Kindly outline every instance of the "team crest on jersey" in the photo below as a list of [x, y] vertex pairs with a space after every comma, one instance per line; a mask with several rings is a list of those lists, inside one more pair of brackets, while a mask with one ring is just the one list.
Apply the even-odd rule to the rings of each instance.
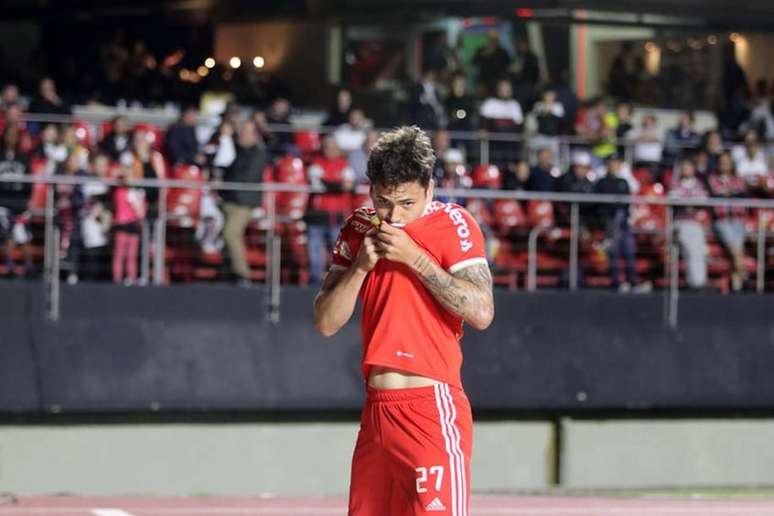
[[352, 260], [352, 255], [350, 247], [346, 241], [341, 241], [337, 248], [337, 252], [343, 257], [348, 260]]
[[365, 233], [371, 229], [372, 225], [370, 220], [372, 215], [373, 210], [364, 207], [356, 209], [350, 220], [350, 224], [352, 228], [356, 231], [360, 233]]

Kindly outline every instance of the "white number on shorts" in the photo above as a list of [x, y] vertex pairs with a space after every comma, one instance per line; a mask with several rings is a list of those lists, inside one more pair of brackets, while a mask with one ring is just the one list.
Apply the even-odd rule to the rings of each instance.
[[[428, 489], [421, 486], [428, 480], [428, 469], [424, 467], [417, 467], [415, 469], [419, 475], [416, 480], [417, 493], [426, 493]], [[431, 466], [429, 469], [429, 474], [435, 476], [435, 490], [440, 491], [442, 486], [444, 471], [444, 466]]]

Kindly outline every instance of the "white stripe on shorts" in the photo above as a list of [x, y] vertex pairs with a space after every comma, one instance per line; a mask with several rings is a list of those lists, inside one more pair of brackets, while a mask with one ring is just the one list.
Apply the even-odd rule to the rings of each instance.
[[445, 443], [447, 453], [449, 457], [449, 473], [451, 489], [451, 502], [452, 516], [467, 516], [466, 484], [464, 458], [460, 446], [460, 435], [458, 430], [455, 426], [456, 412], [448, 385], [444, 384], [439, 384], [434, 386], [441, 428]]
[[436, 403], [439, 413], [439, 421], [445, 444], [446, 451], [449, 457], [449, 475], [451, 490], [451, 504], [452, 516], [460, 516], [458, 513], [458, 506], [456, 502], [456, 478], [455, 457], [451, 450], [451, 439], [448, 430], [446, 417], [447, 411], [442, 396], [441, 385], [437, 383], [434, 387]]
[[460, 516], [468, 516], [467, 504], [468, 505], [466, 485], [467, 481], [464, 455], [461, 448], [461, 437], [459, 427], [456, 423], [456, 410], [450, 389], [448, 384], [444, 384], [442, 389], [448, 397], [448, 401], [451, 411], [451, 419], [450, 426], [453, 438], [452, 443], [452, 450], [456, 455], [458, 459], [457, 468], [458, 466], [458, 483], [460, 506]]

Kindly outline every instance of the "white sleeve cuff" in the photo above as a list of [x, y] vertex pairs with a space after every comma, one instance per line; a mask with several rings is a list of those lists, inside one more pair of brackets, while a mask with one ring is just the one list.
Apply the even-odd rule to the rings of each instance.
[[459, 262], [449, 267], [447, 271], [451, 274], [454, 274], [459, 271], [463, 269], [473, 265], [484, 264], [484, 265], [488, 264], [486, 258], [480, 257], [476, 257]]

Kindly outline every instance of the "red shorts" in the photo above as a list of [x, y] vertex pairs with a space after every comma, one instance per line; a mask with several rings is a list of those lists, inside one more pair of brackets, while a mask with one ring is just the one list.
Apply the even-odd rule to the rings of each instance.
[[446, 514], [454, 516], [468, 516], [470, 485], [470, 461], [472, 450], [472, 416], [468, 400], [461, 388], [441, 384], [427, 387], [389, 390], [377, 390], [369, 387], [352, 464], [348, 515], [353, 516], [394, 516], [428, 514]]

